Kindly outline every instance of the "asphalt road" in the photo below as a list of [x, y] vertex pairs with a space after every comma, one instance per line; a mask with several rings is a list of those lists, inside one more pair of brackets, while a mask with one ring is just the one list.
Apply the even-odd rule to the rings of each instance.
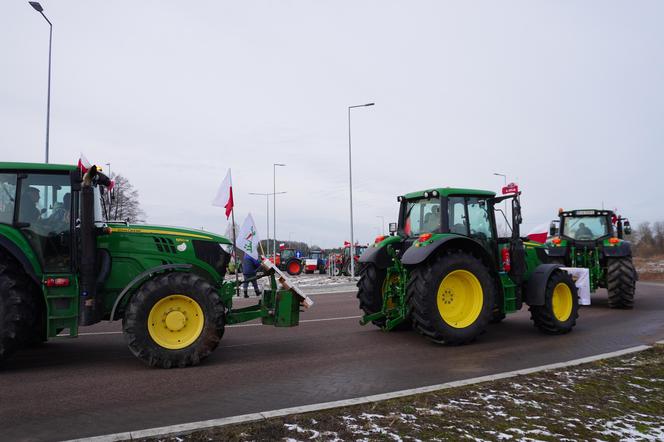
[[594, 296], [592, 306], [582, 308], [577, 327], [566, 336], [545, 336], [534, 328], [526, 310], [510, 316], [502, 323], [494, 325], [475, 343], [457, 348], [434, 345], [413, 332], [384, 333], [372, 326], [358, 325], [359, 313], [354, 293], [313, 294], [316, 305], [301, 317], [300, 327], [284, 329], [248, 324], [228, 328], [220, 347], [199, 367], [167, 370], [147, 368], [130, 354], [119, 331], [120, 323], [106, 324], [85, 328], [78, 339], [56, 339], [39, 348], [25, 350], [7, 362], [0, 371], [0, 419], [2, 440], [57, 440], [136, 430], [349, 398], [429, 385], [589, 356], [664, 339], [664, 285], [638, 283], [636, 307], [631, 311], [609, 310], [603, 290]]

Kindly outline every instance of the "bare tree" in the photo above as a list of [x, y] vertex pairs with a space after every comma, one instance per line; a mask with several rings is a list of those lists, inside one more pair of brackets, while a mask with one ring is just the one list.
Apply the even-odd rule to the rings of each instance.
[[139, 192], [133, 186], [126, 177], [114, 173], [113, 178], [115, 185], [111, 194], [110, 201], [107, 198], [108, 207], [107, 214], [108, 220], [120, 220], [130, 222], [141, 222], [145, 220], [145, 212], [140, 208], [139, 197]]

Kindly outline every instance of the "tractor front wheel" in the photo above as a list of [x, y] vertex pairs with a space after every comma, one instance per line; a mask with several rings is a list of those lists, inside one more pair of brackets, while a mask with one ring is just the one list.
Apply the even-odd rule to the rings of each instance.
[[301, 274], [303, 269], [302, 263], [297, 259], [292, 259], [287, 263], [286, 268], [286, 270], [289, 275], [293, 276]]
[[458, 345], [471, 342], [484, 331], [492, 316], [495, 295], [494, 284], [487, 269], [481, 261], [468, 253], [457, 251], [451, 251], [430, 259], [413, 270], [408, 285], [407, 295], [414, 329], [432, 341], [452, 345]]
[[225, 309], [218, 295], [211, 284], [199, 276], [190, 273], [174, 272], [157, 276], [145, 283], [129, 302], [123, 321], [123, 331], [130, 350], [136, 356], [150, 366], [165, 368], [195, 366], [217, 347], [224, 332]]
[[633, 265], [631, 257], [607, 259], [607, 281], [608, 303], [610, 308], [632, 309], [634, 304], [634, 300], [636, 276], [636, 271]]
[[530, 307], [531, 317], [536, 327], [546, 334], [564, 334], [570, 332], [575, 325], [579, 309], [577, 289], [570, 275], [561, 270], [557, 270], [550, 277], [545, 290], [545, 294], [544, 305]]

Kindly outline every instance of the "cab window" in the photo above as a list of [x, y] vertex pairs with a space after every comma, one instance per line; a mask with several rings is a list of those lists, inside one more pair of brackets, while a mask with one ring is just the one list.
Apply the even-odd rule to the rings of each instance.
[[470, 236], [482, 240], [486, 240], [493, 239], [493, 231], [490, 220], [488, 209], [488, 205], [486, 201], [482, 199], [472, 198], [468, 198], [467, 201], [468, 214], [470, 229]]
[[44, 174], [28, 174], [20, 180], [18, 200], [18, 221], [21, 230], [31, 244], [34, 251], [46, 272], [62, 272], [70, 270], [71, 242], [72, 204], [70, 180], [68, 175]]
[[13, 224], [13, 220], [16, 194], [16, 174], [0, 173], [0, 223], [9, 224]]
[[423, 233], [430, 233], [440, 231], [441, 221], [441, 214], [440, 210], [441, 204], [440, 198], [434, 198], [422, 199], [407, 202], [406, 210], [406, 214], [404, 222], [404, 231], [409, 237], [418, 236]]
[[468, 224], [465, 211], [465, 202], [463, 197], [448, 197], [448, 203], [449, 229], [451, 233], [468, 236]]

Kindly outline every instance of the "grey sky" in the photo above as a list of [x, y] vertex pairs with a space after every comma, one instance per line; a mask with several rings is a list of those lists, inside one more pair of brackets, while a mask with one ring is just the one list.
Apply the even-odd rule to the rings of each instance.
[[[376, 101], [376, 107], [353, 110], [353, 137], [356, 237], [366, 243], [378, 233], [381, 214], [389, 221], [396, 219], [397, 194], [438, 186], [464, 186], [498, 190], [503, 180], [492, 172], [506, 172], [523, 190], [525, 229], [554, 218], [559, 207], [616, 207], [635, 222], [664, 219], [662, 176], [664, 117], [664, 1], [443, 2], [333, 1], [198, 2], [69, 0], [41, 2], [54, 25], [51, 162], [75, 163], [81, 150], [95, 163], [112, 162], [112, 169], [126, 175], [140, 191], [149, 222], [200, 227], [223, 233], [226, 223], [222, 210], [209, 204], [228, 167], [232, 168], [238, 223], [251, 210], [264, 238], [265, 200], [247, 192], [272, 192], [272, 162], [286, 162], [289, 167], [277, 169], [277, 189], [289, 193], [278, 198], [278, 235], [334, 247], [349, 238], [348, 209], [347, 105]], [[25, 1], [5, 0], [0, 5], [0, 151], [2, 161], [43, 161], [48, 37], [48, 25]]]

